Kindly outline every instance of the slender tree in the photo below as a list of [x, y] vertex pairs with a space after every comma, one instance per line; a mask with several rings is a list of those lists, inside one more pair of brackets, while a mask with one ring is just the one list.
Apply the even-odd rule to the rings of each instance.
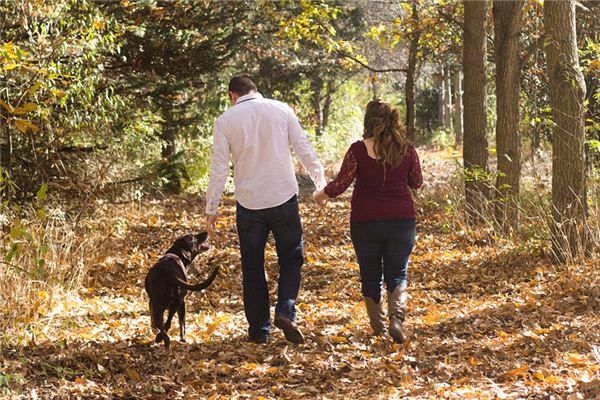
[[486, 74], [485, 67], [486, 45], [486, 29], [487, 1], [464, 1], [464, 23], [463, 40], [464, 44], [463, 57], [464, 87], [464, 139], [463, 154], [465, 174], [465, 187], [467, 208], [471, 221], [475, 221], [482, 211], [487, 189], [485, 179], [487, 175], [488, 144], [486, 134]]
[[456, 145], [462, 144], [463, 136], [463, 111], [462, 88], [462, 71], [458, 70], [454, 76], [454, 91], [455, 103], [454, 107], [455, 125], [455, 141]]
[[445, 92], [444, 99], [445, 99], [444, 104], [445, 128], [452, 134], [454, 133], [453, 119], [452, 100], [452, 88], [450, 71], [450, 67], [446, 64], [443, 69], [444, 70], [443, 79], [443, 91]]
[[517, 205], [520, 188], [521, 160], [521, 139], [519, 129], [519, 106], [521, 71], [521, 66], [519, 50], [519, 39], [522, 23], [522, 15], [525, 1], [519, 0], [495, 0], [493, 5], [495, 61], [496, 69], [495, 79], [496, 85], [496, 113], [497, 117], [496, 132], [497, 160], [496, 202], [495, 212], [497, 220], [504, 229], [518, 226], [518, 209]]
[[408, 67], [406, 77], [405, 93], [406, 97], [406, 105], [407, 109], [406, 114], [406, 125], [408, 137], [414, 140], [415, 136], [415, 82], [417, 62], [417, 52], [419, 48], [420, 33], [419, 26], [419, 14], [418, 5], [415, 0], [412, 4], [411, 22], [414, 26], [410, 42], [408, 60]]
[[553, 155], [552, 171], [553, 241], [554, 253], [560, 261], [579, 255], [585, 249], [587, 240], [586, 221], [585, 155], [584, 148], [585, 137], [584, 122], [584, 101], [586, 90], [584, 78], [579, 67], [576, 34], [575, 0], [565, 1], [545, 1], [544, 6], [544, 21], [546, 37], [547, 72], [550, 92], [550, 100], [554, 122], [552, 139]]

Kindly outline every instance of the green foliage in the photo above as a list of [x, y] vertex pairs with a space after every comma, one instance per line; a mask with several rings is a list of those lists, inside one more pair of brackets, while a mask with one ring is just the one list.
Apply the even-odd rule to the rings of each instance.
[[[36, 194], [36, 206], [32, 214], [33, 220], [24, 218], [25, 212], [17, 205], [8, 200], [3, 203], [0, 207], [0, 217], [2, 217], [2, 224], [9, 233], [8, 238], [4, 245], [3, 256], [7, 267], [11, 268], [23, 274], [31, 279], [42, 281], [46, 280], [48, 275], [45, 269], [46, 260], [45, 256], [48, 251], [48, 247], [44, 242], [39, 240], [29, 228], [30, 223], [38, 224], [43, 223], [46, 218], [47, 214], [45, 207], [45, 203], [47, 199], [47, 186], [45, 183], [41, 185]], [[27, 257], [33, 260], [33, 268], [27, 269], [13, 263], [13, 258], [18, 258], [23, 256]]]
[[336, 93], [334, 103], [336, 105], [332, 111], [331, 122], [326, 131], [319, 137], [315, 138], [315, 147], [322, 160], [326, 162], [331, 161], [338, 161], [342, 157], [348, 146], [352, 141], [360, 139], [362, 135], [364, 111], [364, 106], [368, 100], [368, 94], [363, 86], [356, 82], [348, 82]]

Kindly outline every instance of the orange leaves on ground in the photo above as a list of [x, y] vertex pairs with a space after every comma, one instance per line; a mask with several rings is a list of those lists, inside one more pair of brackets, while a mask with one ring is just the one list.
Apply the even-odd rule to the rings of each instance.
[[[349, 235], [348, 196], [332, 201], [326, 213], [311, 206], [309, 190], [300, 200], [306, 246], [306, 260], [298, 305], [298, 322], [306, 337], [306, 344], [297, 347], [286, 342], [281, 331], [273, 326], [270, 343], [261, 347], [248, 342], [242, 301], [241, 272], [232, 198], [226, 198], [219, 235], [210, 241], [214, 248], [196, 261], [201, 273], [208, 273], [209, 265], [221, 266], [222, 272], [210, 289], [187, 296], [187, 343], [179, 343], [177, 318], [171, 326], [172, 349], [168, 351], [154, 344], [143, 280], [146, 270], [179, 234], [197, 230], [199, 221], [204, 221], [202, 205], [185, 197], [115, 207], [103, 205], [95, 220], [84, 221], [89, 232], [101, 232], [107, 243], [87, 260], [93, 266], [89, 281], [78, 295], [54, 300], [52, 309], [44, 310], [44, 323], [29, 325], [28, 330], [4, 335], [15, 339], [0, 356], [0, 371], [11, 370], [26, 377], [27, 385], [11, 386], [11, 395], [20, 391], [27, 398], [35, 388], [38, 398], [114, 397], [119, 398], [266, 398], [342, 398], [487, 399], [544, 398], [561, 393], [567, 399], [600, 397], [600, 349], [594, 350], [600, 339], [593, 301], [596, 297], [597, 265], [565, 267], [552, 266], [536, 255], [490, 240], [490, 232], [470, 231], [451, 225], [451, 217], [431, 202], [419, 210], [418, 238], [409, 269], [409, 304], [405, 324], [408, 340], [403, 344], [393, 344], [388, 335], [372, 336], [361, 295], [359, 274]], [[276, 297], [277, 261], [272, 240], [267, 247], [266, 267], [273, 305]], [[421, 157], [436, 168], [453, 163], [452, 156], [427, 151]], [[434, 171], [430, 175], [443, 176], [447, 171]]]

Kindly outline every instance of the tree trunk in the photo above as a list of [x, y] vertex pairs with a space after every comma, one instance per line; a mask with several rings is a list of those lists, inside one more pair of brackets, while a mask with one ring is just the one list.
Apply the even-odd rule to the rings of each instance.
[[[415, 117], [416, 113], [415, 108], [415, 88], [416, 70], [417, 56], [420, 34], [419, 30], [414, 30], [410, 43], [408, 61], [405, 89], [406, 105], [406, 130], [408, 138], [414, 141], [415, 139]], [[415, 27], [418, 27], [419, 23], [419, 15], [417, 6], [417, 2], [412, 2], [412, 13], [411, 18]]]
[[451, 80], [450, 75], [449, 68], [446, 64], [444, 67], [444, 79], [443, 86], [445, 94], [444, 95], [444, 107], [445, 123], [445, 127], [452, 135], [453, 131], [453, 124], [452, 101], [452, 95]]
[[463, 154], [465, 174], [465, 192], [467, 213], [471, 222], [476, 222], [484, 211], [484, 202], [487, 197], [487, 181], [488, 169], [487, 165], [488, 153], [488, 147], [486, 131], [486, 72], [485, 68], [486, 46], [486, 28], [487, 2], [464, 0], [464, 4], [463, 61], [464, 85], [464, 137]]
[[544, 2], [544, 21], [546, 36], [547, 73], [550, 92], [550, 101], [554, 122], [552, 143], [553, 151], [552, 176], [553, 234], [553, 251], [559, 261], [568, 260], [584, 253], [587, 246], [586, 215], [585, 159], [584, 101], [586, 89], [584, 78], [579, 68], [576, 37], [575, 0]]
[[181, 191], [182, 184], [180, 175], [174, 163], [174, 159], [177, 152], [176, 143], [177, 131], [172, 112], [172, 105], [167, 101], [165, 101], [161, 108], [162, 117], [163, 119], [162, 126], [161, 139], [163, 143], [161, 151], [161, 155], [163, 160], [163, 168], [161, 172], [168, 181], [164, 186], [169, 192], [178, 193]]
[[379, 97], [379, 86], [378, 77], [374, 72], [370, 72], [369, 75], [369, 80], [371, 84], [372, 98], [373, 99], [378, 99]]
[[332, 96], [334, 93], [334, 82], [330, 80], [327, 82], [326, 89], [326, 93], [325, 98], [323, 103], [322, 120], [322, 126], [324, 130], [327, 128], [329, 121], [332, 100]]
[[312, 94], [312, 98], [311, 103], [312, 103], [313, 115], [315, 127], [315, 133], [317, 137], [322, 136], [323, 122], [322, 118], [321, 99], [321, 93], [324, 85], [323, 80], [320, 76], [315, 76], [311, 83]]
[[497, 122], [496, 126], [497, 170], [495, 212], [496, 219], [504, 231], [518, 226], [518, 200], [520, 189], [521, 159], [521, 139], [519, 129], [519, 107], [521, 68], [519, 50], [519, 39], [522, 23], [522, 13], [525, 1], [519, 0], [495, 0], [493, 4], [494, 35], [496, 70], [495, 76], [496, 88], [496, 108]]
[[455, 120], [455, 140], [456, 146], [462, 145], [463, 135], [463, 112], [462, 89], [462, 71], [458, 70], [454, 75], [455, 89], [454, 91], [455, 95], [455, 108], [454, 112]]
[[438, 100], [438, 123], [440, 128], [445, 129], [445, 117], [444, 112], [445, 108], [445, 97], [444, 84], [443, 71], [442, 69], [441, 76], [441, 87], [439, 91]]
[[[13, 148], [12, 137], [10, 126], [7, 121], [8, 116], [3, 114], [0, 118], [0, 135], [4, 135], [4, 144], [0, 142], [0, 167], [5, 170], [0, 172], [8, 175], [9, 179], [12, 179]], [[13, 192], [7, 184], [5, 193], [1, 193], [3, 197], [10, 201], [12, 200]], [[0, 177], [4, 179], [4, 176]]]

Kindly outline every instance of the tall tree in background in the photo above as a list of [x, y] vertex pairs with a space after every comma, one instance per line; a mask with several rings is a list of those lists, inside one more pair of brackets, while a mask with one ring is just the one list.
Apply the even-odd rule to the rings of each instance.
[[585, 155], [584, 148], [585, 137], [584, 122], [584, 101], [586, 89], [584, 78], [579, 68], [579, 64], [576, 34], [575, 0], [566, 1], [545, 1], [544, 6], [544, 21], [546, 36], [546, 46], [548, 78], [552, 111], [554, 122], [552, 142], [553, 147], [552, 180], [553, 249], [559, 260], [578, 255], [585, 249], [587, 240], [586, 223]]
[[483, 201], [487, 197], [486, 192], [488, 145], [486, 135], [486, 73], [485, 68], [487, 3], [483, 1], [464, 1], [464, 23], [463, 40], [464, 44], [463, 57], [464, 89], [464, 141], [463, 152], [465, 175], [465, 186], [467, 210], [472, 221], [477, 219], [483, 209]]
[[419, 21], [419, 13], [417, 1], [413, 1], [410, 20], [412, 27], [412, 31], [410, 41], [408, 57], [408, 66], [406, 76], [405, 92], [406, 102], [406, 126], [408, 138], [415, 139], [415, 83], [417, 64], [417, 53], [419, 49], [420, 32]]
[[242, 44], [251, 33], [241, 25], [235, 23], [237, 18], [253, 11], [243, 3], [227, 2], [218, 5], [183, 1], [158, 1], [154, 3], [109, 2], [102, 6], [122, 24], [123, 30], [122, 34], [123, 44], [120, 55], [114, 57], [111, 69], [122, 83], [122, 91], [133, 97], [141, 106], [150, 108], [162, 118], [161, 138], [163, 142], [162, 154], [163, 160], [159, 173], [167, 182], [166, 187], [176, 192], [180, 190], [185, 171], [183, 164], [178, 162], [181, 154], [177, 148], [177, 141], [181, 134], [205, 118], [198, 106], [200, 95], [215, 83], [208, 75], [215, 75], [242, 50]]
[[454, 94], [455, 100], [454, 104], [455, 128], [454, 127], [455, 135], [455, 142], [457, 146], [462, 144], [463, 136], [463, 102], [462, 98], [463, 94], [462, 87], [462, 70], [457, 70], [454, 76]]
[[521, 70], [519, 47], [519, 38], [522, 22], [522, 13], [525, 2], [521, 0], [495, 0], [493, 4], [494, 39], [496, 71], [495, 75], [496, 89], [496, 112], [497, 116], [496, 131], [497, 160], [496, 203], [495, 215], [497, 220], [503, 228], [516, 227], [518, 223], [518, 209], [517, 205], [520, 188], [521, 162], [521, 138], [519, 130], [519, 106]]

